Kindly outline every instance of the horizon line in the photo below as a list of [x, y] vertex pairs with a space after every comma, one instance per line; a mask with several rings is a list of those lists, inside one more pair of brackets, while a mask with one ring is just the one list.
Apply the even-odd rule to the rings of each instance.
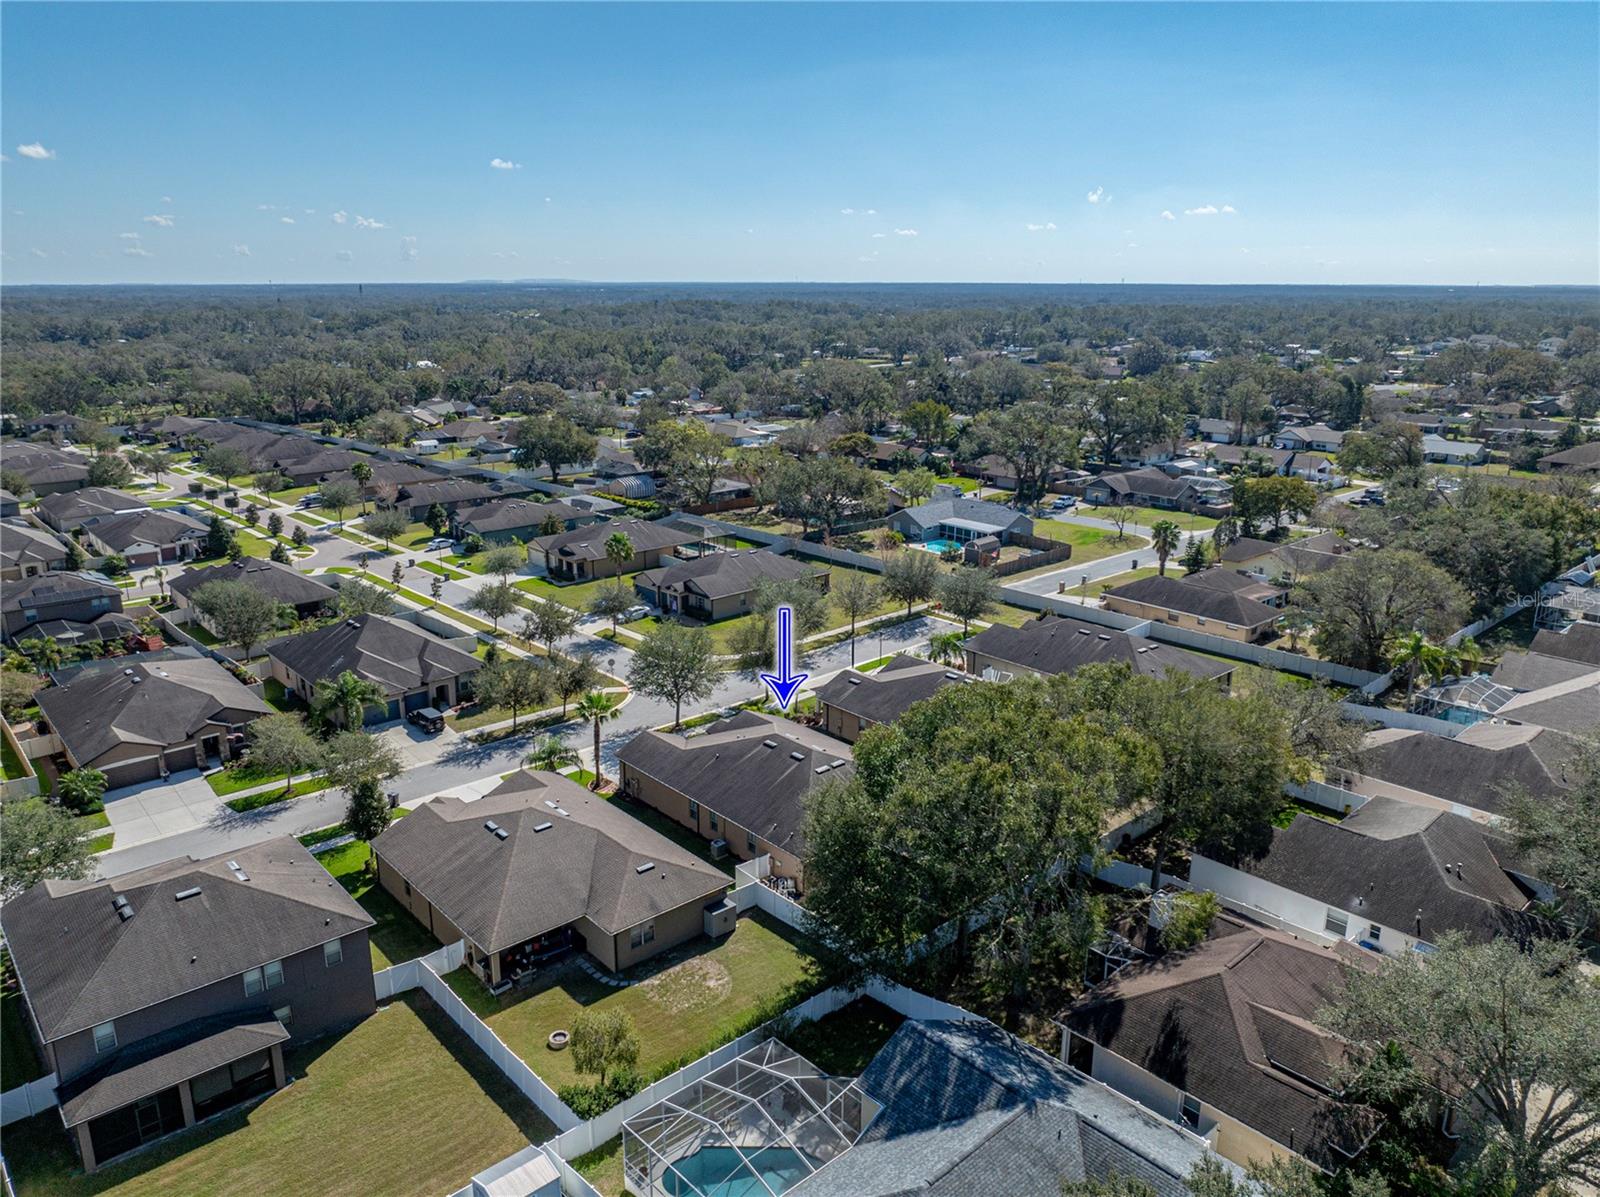
[[976, 280], [881, 280], [773, 279], [751, 280], [702, 279], [636, 279], [528, 278], [479, 278], [412, 280], [308, 280], [202, 281], [184, 280], [152, 281], [122, 280], [103, 282], [50, 282], [0, 283], [0, 290], [34, 288], [116, 288], [244, 287], [453, 286], [683, 287], [723, 286], [776, 287], [1210, 287], [1225, 288], [1260, 287], [1376, 288], [1486, 289], [1579, 289], [1600, 290], [1600, 282], [1417, 282], [1233, 281], [1222, 282], [1065, 280], [1047, 281]]

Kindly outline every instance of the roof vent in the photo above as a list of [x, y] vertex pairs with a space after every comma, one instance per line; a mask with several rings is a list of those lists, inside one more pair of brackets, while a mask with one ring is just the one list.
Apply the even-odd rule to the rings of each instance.
[[130, 684], [137, 684], [142, 680], [136, 676], [130, 679]]
[[803, 761], [805, 758], [805, 754], [799, 751], [793, 751], [790, 753], [791, 759], [798, 761]]
[[508, 831], [503, 828], [496, 828], [493, 833], [496, 838], [500, 840], [506, 840], [509, 834]]
[[1078, 630], [1078, 634], [1087, 636], [1092, 634], [1090, 630], [1086, 628], [1082, 628]]
[[346, 626], [353, 628], [359, 628], [359, 623], [356, 619], [352, 618], [346, 620]]
[[641, 875], [652, 871], [655, 867], [655, 863], [648, 861], [635, 867], [635, 873]]
[[829, 771], [830, 766], [826, 764], [814, 768], [814, 773], [819, 775]]
[[847, 763], [841, 759], [837, 759], [831, 762], [831, 767], [836, 768], [842, 767]]
[[549, 821], [545, 821], [536, 825], [533, 829], [535, 833], [543, 832], [553, 828], [553, 823]]
[[133, 676], [134, 672], [133, 668], [125, 668], [123, 672], [125, 676]]
[[547, 799], [545, 801], [545, 805], [552, 810], [558, 810], [559, 806], [557, 802]]
[[230, 859], [226, 862], [226, 866], [231, 870], [238, 872], [240, 867], [236, 859]]
[[564, 817], [570, 817], [569, 811], [559, 806], [554, 808], [556, 813]]
[[125, 896], [117, 895], [113, 900], [113, 907], [121, 921], [125, 922], [132, 918], [134, 913], [133, 909]]
[[1109, 641], [1110, 637], [1109, 634], [1104, 633], [1100, 633], [1097, 638], [1100, 640]]
[[229, 861], [228, 865], [232, 871], [236, 879], [241, 882], [249, 882], [249, 875], [234, 861]]
[[771, 749], [778, 746], [777, 741], [773, 739], [765, 739], [762, 743], [764, 747]]
[[200, 887], [196, 886], [179, 891], [174, 895], [176, 901], [181, 902], [200, 895], [202, 891]]
[[862, 684], [864, 678], [851, 676], [846, 678], [848, 684], [853, 686]]

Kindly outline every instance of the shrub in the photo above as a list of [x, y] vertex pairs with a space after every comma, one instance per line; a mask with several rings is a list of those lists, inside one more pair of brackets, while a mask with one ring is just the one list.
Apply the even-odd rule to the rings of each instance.
[[1178, 951], [1195, 946], [1205, 938], [1210, 926], [1220, 909], [1220, 904], [1215, 894], [1208, 891], [1180, 893], [1174, 897], [1168, 921], [1161, 931], [1161, 945], [1169, 951]]
[[624, 1068], [615, 1072], [603, 1083], [586, 1084], [576, 1083], [562, 1086], [556, 1094], [581, 1120], [587, 1121], [598, 1116], [638, 1092], [645, 1084], [643, 1077], [633, 1068]]

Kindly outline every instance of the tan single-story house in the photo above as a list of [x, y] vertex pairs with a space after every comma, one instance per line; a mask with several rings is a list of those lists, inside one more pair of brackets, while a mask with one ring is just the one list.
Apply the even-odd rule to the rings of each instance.
[[[542, 560], [548, 574], [553, 579], [583, 581], [656, 568], [677, 548], [703, 539], [704, 534], [695, 530], [676, 527], [668, 523], [634, 519], [617, 521], [583, 527], [530, 541], [527, 548], [530, 560]], [[632, 556], [619, 564], [608, 557], [606, 547], [610, 538], [618, 535], [626, 537], [634, 551]]]
[[823, 716], [823, 725], [829, 734], [853, 744], [870, 727], [895, 721], [913, 704], [928, 698], [948, 686], [972, 682], [976, 679], [946, 666], [904, 654], [898, 654], [873, 673], [863, 673], [853, 668], [842, 670], [815, 691]]
[[443, 795], [391, 825], [372, 845], [380, 885], [443, 943], [466, 940], [466, 964], [491, 988], [508, 985], [546, 959], [571, 950], [586, 951], [608, 970], [620, 971], [703, 934], [731, 930], [731, 916], [722, 910], [731, 877], [566, 777], [548, 772], [518, 771], [476, 802]]
[[753, 608], [759, 586], [763, 583], [807, 582], [826, 592], [831, 575], [827, 564], [781, 556], [762, 548], [732, 552], [711, 552], [691, 560], [674, 561], [662, 567], [640, 572], [633, 581], [639, 595], [665, 612], [675, 612], [710, 622], [749, 613]]
[[1191, 629], [1246, 643], [1271, 639], [1275, 634], [1280, 611], [1261, 602], [1173, 577], [1151, 576], [1105, 591], [1101, 600], [1107, 609], [1138, 618]]

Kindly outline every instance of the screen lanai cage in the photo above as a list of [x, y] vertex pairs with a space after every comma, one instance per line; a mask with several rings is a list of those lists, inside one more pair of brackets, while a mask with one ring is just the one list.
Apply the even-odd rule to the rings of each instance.
[[776, 1039], [769, 1039], [623, 1123], [624, 1180], [636, 1197], [778, 1197], [852, 1146], [879, 1108], [854, 1079], [828, 1076]]

